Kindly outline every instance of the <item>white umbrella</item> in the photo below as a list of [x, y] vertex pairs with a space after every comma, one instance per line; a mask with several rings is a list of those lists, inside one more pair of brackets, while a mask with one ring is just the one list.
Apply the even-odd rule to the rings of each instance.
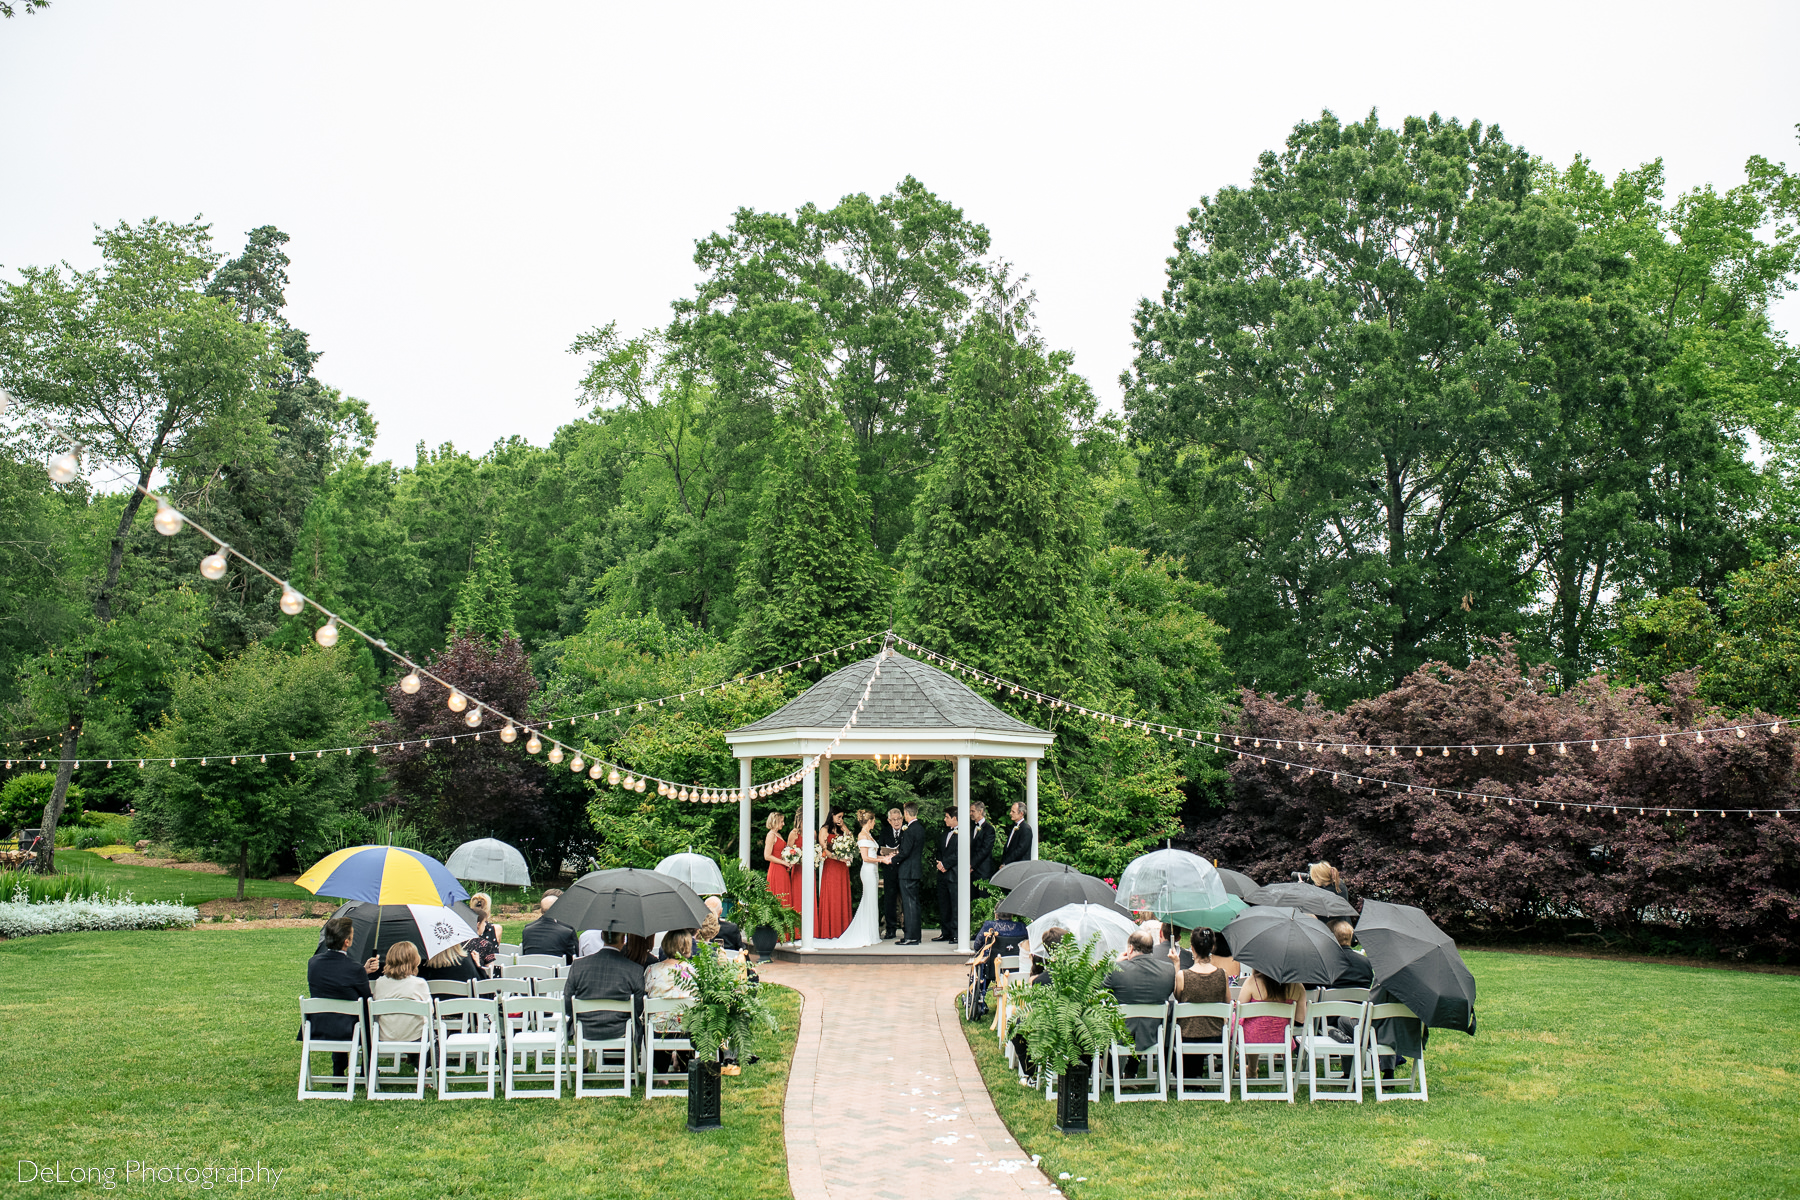
[[461, 944], [474, 938], [477, 932], [458, 914], [450, 908], [424, 905], [406, 905], [414, 919], [422, 942], [421, 953], [427, 961], [449, 946]]
[[1189, 852], [1170, 848], [1154, 851], [1133, 860], [1122, 872], [1118, 880], [1117, 895], [1122, 906], [1134, 912], [1146, 912], [1185, 928], [1191, 928], [1204, 923], [1203, 913], [1225, 903], [1228, 891], [1217, 869], [1207, 860]]
[[484, 838], [462, 844], [449, 857], [445, 865], [455, 878], [529, 888], [531, 880], [526, 861], [519, 850], [496, 839]]
[[718, 865], [711, 857], [691, 852], [685, 852], [667, 856], [654, 867], [655, 872], [669, 876], [685, 884], [698, 895], [722, 895], [727, 889]]
[[1097, 933], [1100, 938], [1098, 952], [1124, 953], [1129, 935], [1138, 928], [1131, 919], [1112, 906], [1090, 903], [1073, 903], [1057, 908], [1030, 922], [1026, 929], [1033, 949], [1041, 946], [1044, 933], [1055, 926], [1067, 929], [1080, 941], [1085, 942]]

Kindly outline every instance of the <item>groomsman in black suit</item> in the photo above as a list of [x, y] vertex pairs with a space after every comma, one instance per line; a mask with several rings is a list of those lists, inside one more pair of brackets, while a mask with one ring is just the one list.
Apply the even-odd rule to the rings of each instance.
[[939, 942], [955, 942], [956, 936], [959, 859], [956, 810], [948, 809], [944, 815], [945, 829], [936, 852], [937, 893], [941, 930], [940, 935], [932, 940]]
[[976, 801], [971, 804], [972, 823], [970, 840], [971, 862], [971, 876], [973, 881], [987, 881], [996, 869], [993, 853], [996, 837], [995, 829], [986, 819], [986, 810], [984, 802]]
[[1027, 809], [1023, 801], [1012, 804], [1011, 814], [1013, 822], [1003, 849], [1000, 866], [1031, 860], [1035, 834], [1033, 828], [1026, 821]]
[[[897, 862], [886, 862], [879, 867], [883, 891], [880, 908], [884, 939], [901, 937], [902, 927], [901, 889]], [[880, 854], [897, 853], [900, 841], [900, 832], [903, 826], [903, 816], [899, 807], [888, 810], [886, 821], [875, 828], [874, 832]]]
[[898, 836], [896, 863], [904, 918], [904, 936], [897, 945], [917, 945], [921, 943], [922, 861], [927, 834], [917, 817], [917, 804], [907, 804], [903, 809], [904, 825]]

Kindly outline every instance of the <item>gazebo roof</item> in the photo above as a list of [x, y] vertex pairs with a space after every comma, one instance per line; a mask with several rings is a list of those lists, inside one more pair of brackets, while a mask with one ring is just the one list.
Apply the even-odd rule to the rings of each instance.
[[924, 755], [952, 753], [950, 743], [960, 743], [953, 752], [982, 757], [1036, 757], [1054, 739], [1051, 733], [1010, 716], [945, 671], [892, 651], [855, 662], [834, 672], [773, 713], [725, 734], [741, 757], [817, 752], [847, 724], [878, 662], [882, 665], [857, 723], [838, 748], [841, 758], [899, 751]]

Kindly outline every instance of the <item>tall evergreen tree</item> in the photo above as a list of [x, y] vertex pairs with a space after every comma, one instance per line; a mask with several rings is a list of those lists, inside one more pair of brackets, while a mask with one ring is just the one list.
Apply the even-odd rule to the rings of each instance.
[[473, 568], [460, 587], [450, 626], [452, 635], [469, 635], [497, 641], [518, 638], [515, 626], [518, 589], [512, 574], [510, 555], [497, 534], [490, 533], [477, 548]]
[[856, 486], [855, 460], [848, 427], [838, 407], [827, 400], [821, 378], [804, 379], [802, 396], [781, 424], [764, 476], [757, 515], [740, 569], [737, 598], [742, 616], [737, 636], [746, 667], [753, 669], [788, 661], [880, 628], [888, 615], [885, 588], [868, 527], [868, 502]]

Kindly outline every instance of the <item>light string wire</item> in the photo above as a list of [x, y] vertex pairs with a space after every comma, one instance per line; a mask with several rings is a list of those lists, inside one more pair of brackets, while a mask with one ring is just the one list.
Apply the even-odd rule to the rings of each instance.
[[[181, 512], [165, 497], [142, 485], [133, 486], [158, 506], [153, 523], [159, 532], [171, 536], [185, 527], [191, 527], [216, 546], [215, 553], [202, 562], [202, 573], [212, 580], [223, 576], [226, 557], [234, 558], [283, 589], [284, 603], [292, 597], [326, 617], [326, 624], [314, 633], [315, 639], [328, 648], [336, 643], [336, 628], [346, 629], [408, 668], [413, 676], [431, 681], [444, 688], [451, 699], [464, 698], [466, 708], [470, 700], [461, 689], [342, 616], [295, 589], [292, 585]], [[532, 733], [525, 750], [534, 756], [542, 747], [536, 731], [541, 728], [548, 732], [548, 721], [530, 722], [519, 719], [475, 697], [473, 717], [485, 714], [505, 721], [505, 728], [498, 731], [479, 729], [479, 718], [471, 724], [472, 733], [326, 748], [293, 749], [272, 752], [278, 756], [285, 752], [292, 762], [303, 752], [321, 759], [326, 753], [352, 755], [356, 750], [406, 746], [417, 742], [427, 745], [432, 741], [448, 740], [453, 744], [467, 736], [479, 741], [484, 732], [496, 732], [504, 744], [516, 739], [518, 729], [523, 728]], [[589, 778], [597, 780], [606, 774], [608, 783], [639, 792], [646, 790], [648, 780], [657, 782], [659, 794], [688, 796], [688, 787], [600, 758], [585, 759], [579, 749], [552, 736], [547, 761], [558, 765], [569, 756], [571, 773], [580, 773], [586, 764]], [[240, 758], [256, 758], [259, 763], [266, 762], [269, 751], [252, 753], [210, 754], [202, 756], [177, 756], [168, 760], [171, 767], [181, 762], [197, 762], [207, 766], [215, 759], [236, 765]], [[801, 781], [804, 771], [794, 771], [780, 779], [751, 786], [752, 795], [758, 797], [779, 793]], [[109, 768], [121, 759], [59, 759], [38, 758], [40, 769], [47, 769], [52, 761], [60, 766], [65, 760], [76, 770], [83, 763], [106, 763]], [[806, 661], [822, 661], [823, 657], [846, 647], [838, 646], [768, 671], [782, 671]], [[36, 757], [27, 755], [8, 760], [5, 765], [9, 770], [15, 762]], [[737, 799], [738, 789], [729, 789], [724, 799]], [[144, 768], [150, 760], [146, 757], [138, 757], [138, 768]], [[327, 630], [333, 631], [328, 641], [319, 637]], [[883, 635], [868, 635], [858, 641], [864, 642]], [[727, 789], [696, 789], [713, 793]], [[453, 702], [451, 711], [461, 711]], [[683, 696], [702, 689], [691, 689]]]
[[[1545, 801], [1390, 780], [1346, 770], [1293, 761], [1258, 752], [1264, 741], [1271, 741], [1278, 750], [1282, 740], [1254, 738], [1252, 750], [1241, 749], [1244, 737], [1211, 730], [1192, 730], [1082, 707], [964, 664], [897, 635], [894, 640], [929, 659], [950, 665], [1018, 695], [1025, 695], [1056, 708], [1135, 728], [1148, 736], [1157, 731], [1169, 740], [1216, 752], [1230, 752], [1240, 758], [1306, 773], [1309, 777], [1321, 771], [1331, 771], [1333, 778], [1380, 785], [1384, 789], [1404, 787], [1407, 793], [1418, 791], [1429, 795], [1481, 800], [1484, 804], [1503, 801], [1510, 806], [1529, 804], [1534, 810], [1547, 803], [1563, 812], [1572, 807], [1589, 812], [1663, 813], [1667, 818], [1686, 811], [1697, 817], [1703, 812], [1721, 815], [1771, 813], [1781, 819], [1795, 808], [1763, 807], [1757, 808], [1678, 805], [1635, 805], [1601, 802]], [[1568, 742], [1485, 743], [1452, 747], [1399, 745], [1379, 747], [1372, 743], [1312, 742], [1317, 753], [1332, 750], [1348, 755], [1361, 747], [1370, 756], [1385, 748], [1387, 758], [1400, 759], [1399, 750], [1414, 749], [1414, 761], [1424, 759], [1423, 749], [1440, 749], [1439, 762], [1453, 749], [1473, 751], [1492, 747], [1498, 750], [1510, 747], [1530, 747], [1528, 755], [1536, 755], [1538, 746], [1555, 747], [1560, 755], [1569, 755]], [[1671, 733], [1574, 740], [1577, 747], [1585, 740], [1596, 754], [1603, 745], [1655, 742], [1665, 748], [1671, 738], [1692, 737], [1695, 744], [1706, 744], [1705, 733], [1734, 733], [1742, 739], [1748, 730], [1766, 728], [1778, 733], [1785, 721], [1773, 721]], [[1287, 739], [1296, 751], [1305, 752], [1306, 741]], [[1222, 744], [1225, 736], [1232, 737], [1232, 746]]]

